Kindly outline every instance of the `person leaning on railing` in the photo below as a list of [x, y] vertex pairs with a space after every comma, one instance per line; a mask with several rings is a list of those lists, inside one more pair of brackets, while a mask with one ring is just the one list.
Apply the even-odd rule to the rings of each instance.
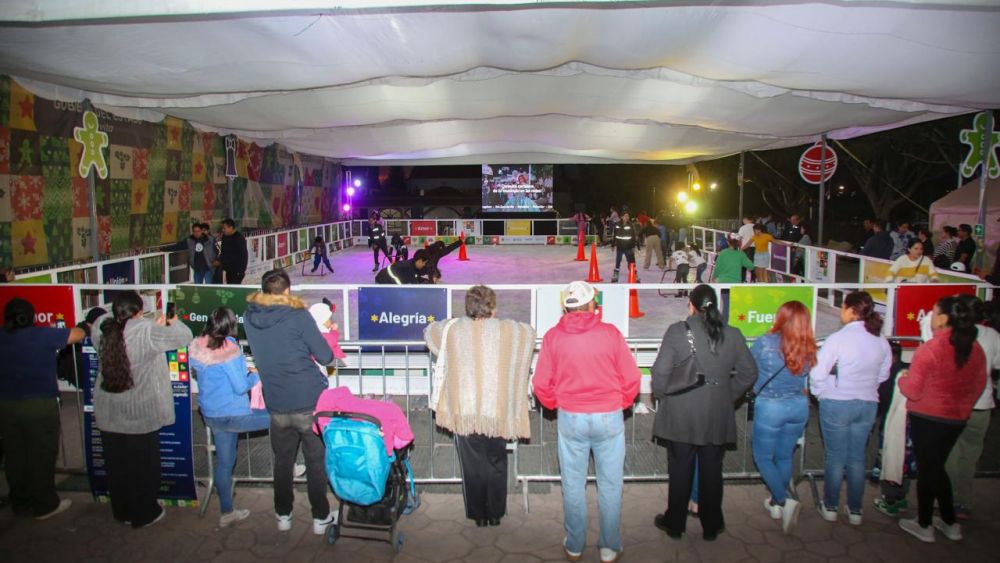
[[849, 523], [856, 526], [862, 524], [862, 509], [864, 489], [866, 445], [877, 414], [879, 385], [889, 378], [892, 361], [891, 350], [887, 340], [881, 336], [883, 321], [870, 295], [861, 291], [855, 291], [845, 296], [840, 314], [842, 328], [828, 337], [818, 354], [817, 365], [810, 370], [810, 390], [819, 401], [819, 420], [825, 447], [824, 486], [823, 500], [817, 508], [823, 519], [829, 522], [837, 522], [841, 486], [846, 475], [847, 484], [847, 504], [845, 510]]
[[909, 241], [906, 253], [900, 256], [891, 264], [885, 282], [890, 283], [897, 283], [908, 282], [925, 283], [929, 281], [938, 281], [938, 274], [931, 258], [925, 255], [922, 241], [914, 238]]

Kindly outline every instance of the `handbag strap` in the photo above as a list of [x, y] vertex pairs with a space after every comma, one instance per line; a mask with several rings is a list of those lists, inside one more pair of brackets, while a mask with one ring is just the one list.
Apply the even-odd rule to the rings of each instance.
[[761, 393], [771, 382], [782, 370], [786, 368], [786, 364], [784, 362], [781, 367], [772, 374], [760, 388], [754, 391], [755, 395]]

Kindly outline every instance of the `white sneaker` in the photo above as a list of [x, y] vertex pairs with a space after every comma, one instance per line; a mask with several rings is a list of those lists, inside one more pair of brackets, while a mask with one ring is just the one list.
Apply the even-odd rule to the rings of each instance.
[[292, 519], [291, 515], [276, 515], [277, 522], [277, 526], [278, 530], [283, 532], [291, 530], [292, 524]]
[[836, 508], [832, 509], [826, 507], [824, 502], [820, 501], [822, 502], [816, 507], [822, 518], [828, 522], [837, 522], [837, 512]]
[[336, 512], [330, 512], [326, 518], [319, 519], [313, 518], [313, 533], [316, 535], [324, 535], [328, 526], [335, 524], [336, 518]]
[[963, 539], [960, 524], [956, 522], [950, 525], [946, 524], [940, 517], [934, 516], [932, 521], [933, 527], [940, 531], [949, 539], [953, 541], [959, 541]]
[[306, 466], [303, 464], [295, 464], [293, 472], [294, 477], [299, 477], [303, 476], [306, 472]]
[[579, 561], [582, 557], [582, 552], [573, 552], [569, 550], [566, 546], [566, 539], [564, 538], [563, 544], [564, 554], [567, 560], [572, 561]]
[[152, 526], [156, 524], [166, 517], [166, 509], [161, 507], [161, 511], [159, 515], [152, 521], [144, 525], [143, 528], [147, 528]]
[[782, 507], [779, 505], [771, 503], [772, 499], [769, 497], [764, 499], [763, 503], [765, 508], [769, 513], [771, 518], [777, 520], [782, 519]]
[[782, 508], [781, 512], [782, 522], [782, 529], [783, 533], [788, 534], [793, 530], [797, 523], [801, 505], [798, 501], [791, 498], [786, 498], [785, 504]]
[[624, 549], [617, 551], [607, 548], [602, 547], [600, 550], [600, 559], [602, 563], [613, 563], [619, 560], [624, 550]]
[[236, 522], [244, 520], [249, 517], [250, 513], [249, 509], [234, 509], [232, 512], [220, 515], [219, 524], [220, 528], [225, 528]]
[[64, 512], [69, 509], [72, 504], [72, 500], [68, 498], [63, 498], [65, 499], [61, 499], [57, 507], [50, 512], [46, 514], [39, 516], [35, 517], [36, 520], [45, 520]]
[[925, 543], [935, 543], [934, 529], [929, 526], [925, 528], [920, 526], [917, 519], [900, 519], [898, 522], [899, 527]]
[[849, 510], [847, 506], [844, 507], [844, 512], [847, 517], [850, 524], [856, 526], [860, 526], [863, 520], [860, 512], [855, 513], [855, 512]]

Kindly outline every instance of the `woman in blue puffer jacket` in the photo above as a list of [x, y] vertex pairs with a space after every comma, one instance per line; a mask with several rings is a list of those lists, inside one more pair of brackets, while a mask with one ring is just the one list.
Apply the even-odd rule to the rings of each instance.
[[189, 346], [189, 362], [199, 386], [198, 404], [205, 423], [211, 430], [216, 449], [214, 479], [220, 502], [220, 528], [249, 517], [250, 511], [246, 509], [234, 510], [232, 501], [233, 471], [236, 459], [238, 434], [269, 429], [270, 418], [267, 410], [251, 410], [248, 392], [259, 380], [258, 373], [249, 371], [241, 348], [235, 337], [237, 333], [237, 319], [232, 310], [222, 306], [211, 313], [201, 336], [197, 337]]

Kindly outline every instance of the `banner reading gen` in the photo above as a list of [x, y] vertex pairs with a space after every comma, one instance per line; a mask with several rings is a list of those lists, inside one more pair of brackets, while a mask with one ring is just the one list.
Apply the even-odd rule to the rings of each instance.
[[424, 328], [430, 323], [447, 318], [447, 291], [442, 288], [401, 287], [401, 286], [380, 288], [361, 287], [358, 293], [358, 308], [359, 339], [364, 340], [401, 340], [422, 341]]
[[243, 319], [247, 303], [247, 296], [257, 291], [257, 287], [243, 286], [235, 286], [217, 287], [193, 285], [181, 285], [170, 292], [170, 301], [175, 303], [177, 317], [189, 327], [195, 335], [201, 334], [210, 313], [220, 307], [227, 307], [235, 312], [238, 322], [238, 339], [246, 339], [243, 324]]
[[794, 285], [790, 286], [772, 285], [758, 285], [756, 286], [735, 286], [730, 289], [729, 318], [730, 325], [741, 330], [745, 337], [752, 338], [765, 334], [773, 325], [776, 313], [779, 307], [786, 302], [795, 300], [803, 303], [809, 310], [811, 319], [815, 328], [815, 304], [813, 288]]

